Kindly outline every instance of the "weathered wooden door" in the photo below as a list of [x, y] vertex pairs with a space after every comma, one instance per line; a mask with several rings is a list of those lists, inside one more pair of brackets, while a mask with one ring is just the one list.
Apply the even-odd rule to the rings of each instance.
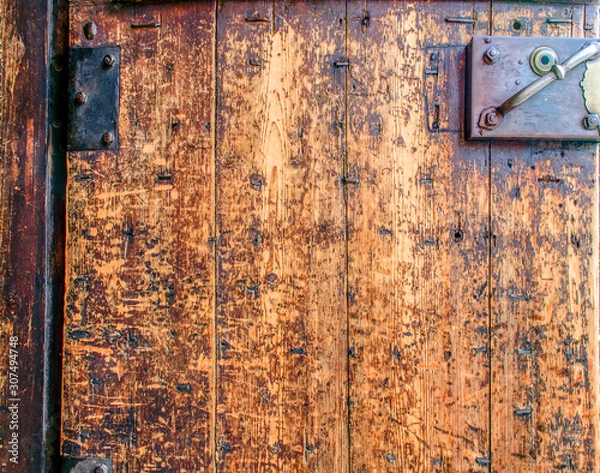
[[473, 35], [597, 37], [599, 8], [591, 2], [401, 1], [211, 1], [113, 3], [103, 1], [71, 0], [70, 47], [120, 47], [120, 107], [117, 136], [104, 139], [115, 150], [71, 151], [68, 156], [67, 261], [61, 444], [64, 458], [109, 459], [115, 472], [522, 472], [599, 471], [597, 256], [597, 145], [583, 142], [474, 142], [464, 140], [465, 50]]

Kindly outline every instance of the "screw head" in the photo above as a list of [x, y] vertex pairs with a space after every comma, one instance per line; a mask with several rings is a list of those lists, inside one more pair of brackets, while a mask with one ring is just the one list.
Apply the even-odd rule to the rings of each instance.
[[111, 132], [107, 132], [103, 134], [102, 138], [102, 142], [107, 145], [109, 145], [113, 143], [114, 141], [114, 134]]
[[101, 465], [96, 467], [95, 466], [94, 473], [106, 473], [107, 471], [107, 469], [105, 465]]
[[500, 56], [500, 52], [496, 47], [492, 46], [484, 53], [484, 59], [487, 63], [492, 64], [493, 64], [498, 60]]
[[588, 130], [592, 130], [599, 127], [600, 125], [600, 116], [597, 114], [589, 114], [584, 118], [583, 123], [584, 125]]
[[103, 62], [104, 66], [108, 68], [112, 67], [115, 63], [115, 59], [114, 56], [110, 55], [106, 55], [105, 57], [104, 55]]
[[78, 105], [82, 105], [86, 103], [87, 101], [87, 95], [83, 92], [81, 91], [77, 93], [75, 97], [75, 101]]
[[489, 43], [493, 40], [492, 39], [491, 37], [487, 37], [484, 39], [485, 43]]

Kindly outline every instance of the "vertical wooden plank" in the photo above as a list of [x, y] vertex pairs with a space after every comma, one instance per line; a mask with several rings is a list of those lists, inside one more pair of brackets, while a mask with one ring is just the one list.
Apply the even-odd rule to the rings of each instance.
[[48, 6], [46, 0], [16, 1], [0, 0], [0, 151], [0, 470], [5, 472], [44, 471], [43, 429], [44, 370], [44, 328], [47, 305], [45, 262], [46, 232], [45, 228], [47, 177], [46, 173], [47, 117], [47, 79], [46, 46], [47, 24], [46, 18]]
[[[71, 8], [71, 45], [76, 46], [121, 45], [120, 151], [116, 152], [71, 152], [68, 164], [68, 245], [64, 369], [62, 450], [65, 456], [112, 457], [116, 472], [145, 471], [210, 472], [213, 464], [214, 356], [214, 195], [213, 105], [214, 91], [214, 2], [201, 2], [159, 6], [124, 6], [118, 9], [104, 1], [95, 5], [85, 1], [73, 1]], [[99, 33], [91, 40], [84, 37], [84, 24], [94, 20]], [[131, 24], [159, 25], [133, 28]]]
[[370, 2], [349, 1], [349, 56], [350, 60], [348, 169], [350, 330], [350, 414], [352, 471], [362, 472], [472, 472], [489, 471], [489, 392], [488, 205], [489, 175], [487, 145], [467, 143], [462, 140], [465, 47], [473, 34], [485, 34], [490, 19], [485, 2]]
[[[591, 144], [547, 143], [513, 143], [492, 145], [492, 212], [493, 230], [492, 263], [493, 285], [493, 413], [493, 471], [514, 472], [597, 471], [599, 439], [598, 418], [598, 389], [597, 226], [597, 147]], [[579, 36], [583, 31], [581, 23], [549, 25], [546, 19], [570, 16], [581, 21], [583, 6], [518, 6], [494, 3], [493, 18], [494, 35], [570, 36], [574, 30]]]
[[347, 471], [346, 385], [347, 361], [345, 291], [345, 235], [342, 179], [345, 120], [344, 85], [345, 6], [343, 2], [234, 2], [224, 2], [218, 13], [217, 92], [217, 222], [218, 226], [217, 327], [218, 338], [217, 425], [218, 471], [253, 472]]

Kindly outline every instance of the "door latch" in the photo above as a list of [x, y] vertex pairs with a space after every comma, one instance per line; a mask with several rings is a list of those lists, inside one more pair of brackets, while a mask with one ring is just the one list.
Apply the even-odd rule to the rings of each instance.
[[467, 136], [473, 139], [539, 139], [600, 141], [600, 42], [586, 39], [518, 37], [474, 37], [469, 50], [469, 85], [467, 99]]
[[69, 87], [68, 100], [69, 122], [67, 138], [67, 150], [72, 151], [97, 150], [118, 150], [118, 140], [119, 93], [120, 83], [120, 47], [99, 47], [97, 48], [72, 48], [69, 52]]

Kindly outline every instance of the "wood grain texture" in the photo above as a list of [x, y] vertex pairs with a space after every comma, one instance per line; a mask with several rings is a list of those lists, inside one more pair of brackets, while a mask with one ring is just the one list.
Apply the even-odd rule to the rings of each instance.
[[218, 11], [217, 92], [217, 216], [218, 227], [217, 326], [218, 365], [217, 420], [218, 471], [255, 472], [347, 471], [346, 382], [347, 364], [344, 201], [342, 191], [345, 67], [336, 67], [333, 62], [344, 59], [345, 35], [345, 5], [341, 2], [225, 2]]
[[[588, 145], [512, 143], [492, 145], [492, 235], [493, 315], [492, 437], [494, 470], [506, 472], [598, 471], [598, 404], [597, 210], [595, 186], [597, 146]], [[583, 36], [583, 8], [564, 6], [517, 7], [500, 4], [494, 6], [494, 35]], [[551, 17], [576, 18], [573, 24], [549, 25], [545, 19]]]
[[[486, 5], [469, 2], [435, 2], [427, 4], [353, 1], [349, 3], [349, 55], [350, 59], [348, 172], [357, 182], [348, 186], [349, 230], [350, 339], [351, 457], [352, 471], [443, 472], [484, 471], [489, 454], [488, 255], [486, 232], [488, 223], [488, 162], [487, 145], [465, 143], [461, 138], [462, 92], [465, 84], [461, 80], [465, 65], [464, 47], [473, 33], [486, 34], [489, 16]], [[473, 24], [446, 22], [445, 18], [475, 19]]]
[[[468, 143], [463, 140], [465, 47], [473, 34], [509, 34], [593, 37], [598, 25], [598, 6], [520, 4], [471, 1], [312, 1], [138, 2], [126, 5], [76, 0], [71, 5], [71, 44], [77, 46], [122, 46], [120, 152], [69, 154], [68, 246], [62, 443], [64, 455], [112, 457], [117, 471], [328, 472], [507, 472], [594, 471], [598, 440], [597, 205], [597, 147], [571, 144]], [[96, 39], [85, 40], [82, 26], [93, 19], [99, 27]]]
[[[209, 2], [165, 6], [120, 8], [76, 0], [71, 7], [71, 45], [78, 46], [121, 45], [120, 152], [70, 152], [68, 167], [68, 246], [63, 405], [63, 455], [112, 457], [116, 472], [136, 471], [185, 472], [209, 471], [213, 465], [214, 345], [214, 196], [213, 141], [212, 137], [213, 97], [214, 5]], [[91, 19], [98, 25], [98, 34], [92, 41], [84, 38], [83, 27]], [[131, 23], [160, 22], [160, 28], [132, 28]]]
[[[42, 471], [44, 462], [43, 402], [44, 384], [43, 372], [45, 311], [46, 307], [45, 254], [46, 232], [45, 227], [47, 111], [45, 101], [47, 97], [47, 74], [45, 52], [47, 2], [39, 0], [25, 1], [0, 0], [0, 307], [0, 470], [5, 472]], [[18, 336], [18, 402], [10, 401], [14, 398], [9, 391], [9, 368], [9, 338]], [[13, 432], [18, 434], [18, 463], [10, 462], [9, 445]], [[18, 421], [8, 408], [18, 406]], [[11, 425], [13, 418], [18, 423]]]

